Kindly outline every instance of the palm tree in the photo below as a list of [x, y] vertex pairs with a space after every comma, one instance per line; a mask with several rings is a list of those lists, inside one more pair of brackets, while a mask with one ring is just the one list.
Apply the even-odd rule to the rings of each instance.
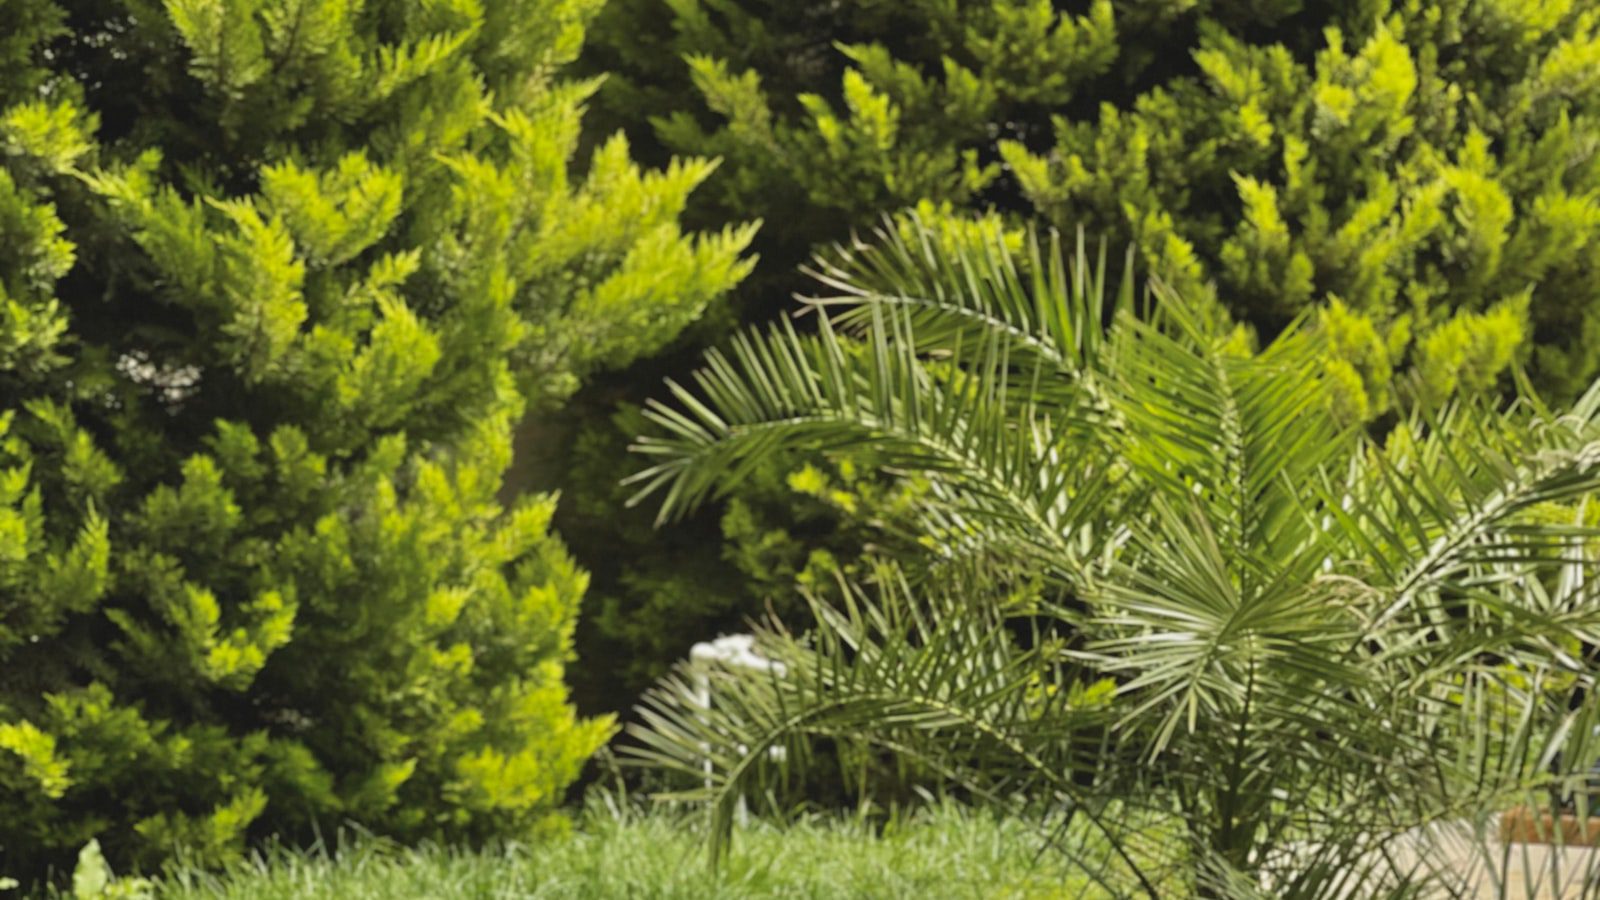
[[1108, 894], [1332, 897], [1458, 889], [1465, 873], [1440, 854], [1441, 836], [1531, 796], [1565, 792], [1593, 757], [1595, 667], [1600, 615], [1585, 499], [1600, 486], [1600, 387], [1558, 414], [1524, 388], [1512, 404], [1407, 389], [1406, 414], [1382, 440], [1338, 418], [1328, 395], [1324, 339], [1314, 323], [1298, 322], [1257, 352], [1209, 311], [1153, 283], [1141, 304], [1129, 275], [1111, 292], [1103, 252], [1091, 262], [1081, 236], [1070, 255], [1055, 235], [938, 232], [909, 219], [820, 263], [815, 333], [784, 324], [744, 336], [648, 414], [659, 430], [637, 442], [652, 464], [637, 476], [642, 496], [661, 494], [664, 522], [733, 485], [778, 452], [816, 451], [927, 480], [922, 557], [886, 561], [874, 576], [811, 599], [816, 625], [802, 634], [768, 622], [758, 634], [763, 652], [784, 663], [784, 676], [714, 672], [715, 710], [688, 700], [681, 673], [646, 696], [631, 752], [637, 760], [697, 777], [685, 795], [712, 801], [720, 853], [737, 798], [806, 765], [815, 738], [863, 742], [916, 760], [978, 800], [1048, 810], [1065, 847]]

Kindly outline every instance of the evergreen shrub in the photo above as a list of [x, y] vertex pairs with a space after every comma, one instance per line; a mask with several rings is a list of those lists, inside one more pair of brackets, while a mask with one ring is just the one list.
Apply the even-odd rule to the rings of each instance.
[[747, 227], [691, 236], [677, 222], [688, 195], [712, 168], [697, 158], [641, 171], [620, 135], [578, 158], [582, 107], [597, 83], [561, 79], [598, 4], [592, 0], [12, 0], [0, 7], [0, 873], [27, 878], [68, 870], [74, 854], [95, 837], [115, 867], [150, 866], [180, 849], [199, 864], [221, 861], [266, 832], [292, 837], [347, 821], [398, 838], [521, 835], [545, 825], [582, 763], [612, 732], [609, 719], [577, 717], [562, 679], [586, 576], [550, 531], [554, 496], [501, 497], [516, 422], [546, 414], [592, 371], [654, 352], [746, 273]]

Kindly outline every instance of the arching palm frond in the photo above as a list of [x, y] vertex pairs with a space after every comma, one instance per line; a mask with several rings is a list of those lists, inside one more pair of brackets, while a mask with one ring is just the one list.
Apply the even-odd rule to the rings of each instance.
[[[840, 263], [828, 268], [832, 285], [851, 285], [852, 294], [822, 305], [839, 317], [821, 319], [815, 334], [801, 334], [789, 321], [736, 339], [728, 352], [712, 352], [690, 386], [668, 383], [676, 405], [652, 401], [645, 414], [658, 430], [637, 440], [635, 449], [654, 463], [629, 480], [641, 487], [634, 501], [661, 491], [663, 522], [739, 483], [762, 459], [790, 450], [849, 451], [868, 467], [914, 470], [932, 478], [927, 526], [941, 542], [992, 538], [1069, 569], [1095, 550], [1077, 534], [1098, 516], [1112, 481], [1112, 447], [1083, 437], [1105, 431], [1107, 410], [1092, 376], [1092, 361], [1102, 351], [1101, 322], [1126, 300], [1108, 300], [1103, 267], [1092, 272], [1083, 250], [1070, 266], [1057, 252], [1039, 256], [1027, 270], [1040, 273], [1025, 283], [1003, 244], [965, 243], [942, 257], [921, 231], [921, 257], [902, 241], [878, 253], [859, 249], [850, 258], [855, 269], [872, 271], [877, 282], [847, 282]], [[935, 274], [954, 266], [988, 290], [981, 302], [909, 303], [937, 281], [914, 264], [929, 260]]]
[[[1084, 682], [1062, 691], [1040, 680], [1039, 671], [1061, 667], [1047, 640], [1036, 641], [1030, 650], [1017, 646], [1006, 626], [1010, 614], [1000, 596], [968, 575], [951, 580], [932, 593], [917, 593], [893, 566], [884, 566], [871, 586], [841, 581], [836, 602], [808, 594], [820, 627], [801, 637], [772, 622], [761, 631], [763, 654], [780, 664], [784, 674], [756, 679], [729, 668], [701, 667], [681, 673], [648, 692], [639, 708], [640, 723], [629, 729], [638, 742], [624, 751], [632, 759], [678, 772], [695, 785], [670, 797], [706, 802], [713, 811], [714, 857], [722, 852], [739, 798], [757, 793], [780, 773], [771, 761], [771, 748], [783, 747], [784, 768], [804, 767], [815, 740], [860, 741], [907, 757], [939, 774], [971, 798], [999, 806], [1070, 809], [1089, 836], [1078, 862], [1115, 895], [1142, 888], [1152, 897], [1161, 860], [1147, 853], [1135, 859], [1136, 832], [1152, 815], [1140, 802], [1108, 803], [1085, 783], [1105, 761], [1109, 707]], [[695, 679], [702, 679], [706, 694], [696, 694]]]
[[[1126, 253], [1120, 285], [1110, 287], [1104, 243], [1092, 260], [1081, 230], [1069, 257], [1057, 232], [1012, 235], [996, 228], [946, 234], [930, 228], [914, 214], [900, 228], [892, 224], [878, 233], [876, 243], [857, 241], [819, 257], [811, 271], [821, 286], [835, 291], [803, 299], [847, 330], [869, 328], [874, 306], [901, 309], [913, 324], [918, 348], [936, 352], [959, 341], [980, 340], [989, 335], [1001, 336], [1014, 346], [1017, 358], [1037, 356], [1055, 376], [1083, 373], [1097, 367], [1107, 327], [1116, 315], [1134, 311], [1133, 248]], [[1011, 243], [1020, 244], [1020, 253], [1009, 250]]]
[[1253, 355], [1226, 336], [1212, 334], [1183, 301], [1157, 282], [1154, 292], [1163, 305], [1159, 320], [1124, 319], [1116, 329], [1108, 377], [1115, 379], [1116, 406], [1123, 416], [1124, 457], [1149, 481], [1171, 494], [1195, 493], [1211, 506], [1227, 508], [1215, 518], [1222, 544], [1236, 557], [1257, 546], [1278, 557], [1305, 539], [1303, 517], [1294, 514], [1296, 504], [1288, 502], [1302, 481], [1352, 449], [1356, 432], [1329, 415], [1327, 391], [1321, 380], [1323, 343], [1293, 326], [1263, 351]]

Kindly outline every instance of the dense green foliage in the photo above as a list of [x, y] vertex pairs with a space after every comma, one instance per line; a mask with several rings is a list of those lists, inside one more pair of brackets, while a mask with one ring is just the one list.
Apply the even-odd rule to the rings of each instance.
[[[591, 66], [613, 72], [597, 99], [600, 122], [628, 129], [645, 153], [714, 153], [724, 163], [687, 214], [707, 224], [761, 216], [764, 269], [751, 281], [745, 307], [752, 317], [786, 302], [794, 263], [889, 211], [921, 205], [926, 215], [977, 210], [1040, 218], [1138, 249], [1141, 268], [1161, 274], [1188, 297], [1217, 296], [1236, 318], [1269, 337], [1299, 313], [1316, 310], [1332, 333], [1321, 364], [1337, 382], [1332, 401], [1356, 419], [1385, 415], [1392, 372], [1418, 368], [1439, 391], [1496, 386], [1515, 354], [1528, 354], [1535, 379], [1552, 396], [1571, 398], [1598, 372], [1600, 353], [1600, 6], [1590, 0], [1263, 0], [1244, 4], [1194, 0], [849, 0], [828, 4], [741, 0], [613, 0], [601, 14], [588, 53]], [[673, 572], [642, 559], [599, 595], [629, 610], [651, 607], [675, 590]], [[761, 598], [710, 550], [697, 557], [697, 569], [724, 573], [723, 604], [754, 612]], [[717, 546], [716, 511], [686, 520], [703, 545]], [[577, 545], [583, 555], [636, 540], [621, 530]], [[680, 648], [706, 628], [686, 604]], [[600, 497], [606, 489], [574, 474], [570, 491]], [[601, 410], [587, 431], [609, 436]], [[737, 529], [726, 529], [723, 543], [747, 544]], [[621, 437], [587, 439], [620, 449]]]
[[689, 160], [655, 173], [636, 169], [620, 136], [577, 161], [581, 106], [596, 85], [556, 77], [578, 51], [594, 0], [395, 2], [340, 0], [11, 0], [0, 7], [0, 873], [26, 877], [65, 863], [95, 835], [118, 868], [159, 858], [181, 845], [203, 863], [231, 856], [249, 836], [348, 820], [394, 836], [523, 834], [543, 821], [611, 724], [575, 717], [561, 679], [585, 576], [549, 531], [554, 497], [499, 498], [515, 421], [550, 410], [590, 371], [654, 352], [744, 274], [747, 229], [687, 237], [676, 217], [711, 165]]
[[[1161, 883], [1174, 871], [1201, 897], [1413, 897], [1424, 883], [1451, 896], [1472, 874], [1434, 843], [1531, 795], [1568, 798], [1600, 754], [1600, 533], [1589, 510], [1600, 491], [1600, 381], [1573, 406], [1552, 411], [1528, 390], [1511, 407], [1481, 395], [1443, 396], [1420, 374], [1394, 388], [1405, 414], [1380, 440], [1329, 402], [1339, 382], [1319, 363], [1335, 335], [1322, 328], [1290, 328], [1256, 351], [1198, 302], [1155, 282], [1153, 306], [1136, 302], [1131, 273], [1115, 294], [1082, 247], [1069, 259], [1051, 239], [1027, 237], [1018, 249], [978, 231], [956, 242], [930, 228], [907, 228], [842, 254], [820, 272], [830, 294], [815, 301], [821, 330], [803, 335], [787, 323], [742, 337], [647, 414], [654, 428], [638, 444], [652, 463], [633, 480], [661, 496], [664, 520], [695, 507], [783, 449], [805, 449], [927, 481], [917, 506], [920, 549], [813, 598], [809, 631], [769, 625], [758, 647], [785, 667], [781, 676], [692, 663], [649, 695], [632, 754], [679, 775], [727, 828], [737, 801], [809, 768], [815, 739], [864, 743], [913, 760], [983, 803], [1059, 810], [1096, 837], [1074, 860], [1112, 895], [1173, 896]], [[709, 683], [710, 709], [696, 698], [693, 678]]]
[[1568, 396], [1585, 385], [1600, 363], [1593, 339], [1600, 326], [1591, 258], [1600, 234], [1600, 157], [1592, 144], [1600, 101], [1600, 10], [1591, 3], [1502, 0], [1217, 3], [1008, 0], [881, 2], [862, 0], [822, 6], [743, 0], [619, 0], [598, 25], [597, 56], [618, 71], [604, 101], [616, 122], [638, 128], [647, 118], [664, 147], [722, 155], [726, 167], [710, 192], [719, 218], [759, 215], [783, 225], [781, 239], [812, 245], [921, 201], [1029, 212], [1139, 246], [1142, 262], [1191, 296], [1213, 291], [1243, 320], [1273, 330], [1301, 309], [1337, 298], [1378, 328], [1383, 365], [1416, 356], [1438, 379], [1492, 377], [1505, 363], [1468, 337], [1487, 333], [1457, 312], [1483, 313], [1533, 290], [1531, 321], [1542, 379]]

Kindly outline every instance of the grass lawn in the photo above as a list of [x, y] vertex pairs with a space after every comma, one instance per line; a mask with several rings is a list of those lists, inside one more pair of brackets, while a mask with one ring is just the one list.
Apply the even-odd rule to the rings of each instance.
[[[810, 816], [782, 825], [758, 822], [737, 829], [731, 854], [715, 873], [709, 868], [703, 816], [672, 810], [619, 812], [604, 802], [591, 802], [576, 818], [570, 835], [482, 850], [426, 845], [412, 849], [365, 835], [338, 842], [339, 850], [278, 850], [260, 853], [225, 871], [177, 870], [155, 881], [154, 897], [178, 900], [375, 900], [393, 898], [680, 898], [696, 900], [731, 898], [916, 898], [920, 900], [1096, 898], [1112, 896], [1065, 861], [1059, 850], [1043, 849], [1044, 835], [1030, 822], [948, 804], [925, 809], [889, 827], [876, 828], [849, 818]], [[1461, 862], [1432, 861], [1469, 878], [1452, 896], [1490, 900], [1600, 897], [1600, 855], [1581, 847], [1555, 851], [1543, 845], [1496, 846], [1485, 859], [1475, 855], [1479, 845], [1446, 839], [1428, 845], [1430, 854], [1462, 852]], [[1160, 896], [1189, 896], [1183, 874], [1168, 868], [1158, 884]], [[1078, 851], [1089, 852], [1085, 833], [1067, 839]]]
[[1042, 836], [1027, 824], [948, 806], [922, 813], [881, 833], [851, 820], [812, 818], [782, 827], [754, 824], [739, 831], [728, 861], [714, 877], [708, 870], [705, 831], [698, 816], [683, 814], [619, 814], [593, 803], [578, 818], [572, 836], [541, 843], [476, 852], [436, 847], [404, 850], [370, 838], [351, 841], [338, 854], [270, 852], [222, 874], [182, 873], [163, 879], [157, 896], [185, 900], [263, 900], [267, 898], [566, 898], [837, 898], [1042, 898], [1094, 896], [1091, 887], [1067, 875], [1051, 853], [1039, 853]]

